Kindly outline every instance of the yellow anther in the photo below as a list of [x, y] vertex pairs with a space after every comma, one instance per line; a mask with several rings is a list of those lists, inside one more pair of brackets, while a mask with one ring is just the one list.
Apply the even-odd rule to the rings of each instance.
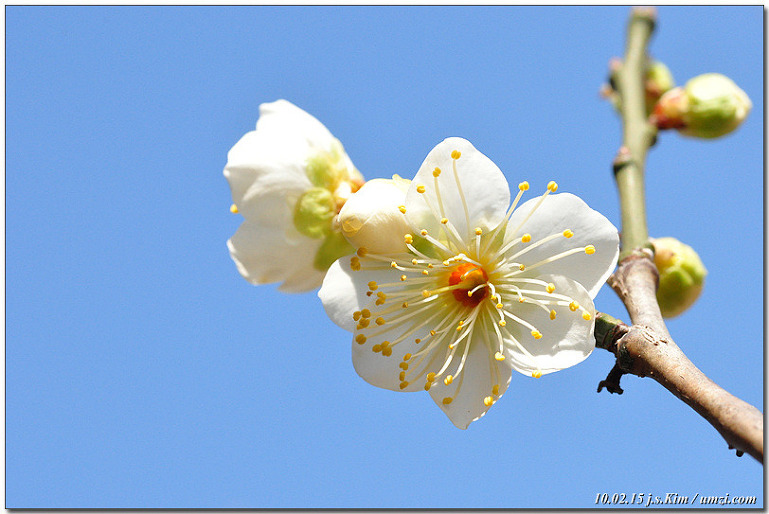
[[591, 255], [595, 253], [596, 251], [595, 247], [593, 245], [589, 245], [585, 247], [585, 252], [587, 255]]
[[438, 333], [434, 330], [430, 330], [430, 335], [432, 336], [434, 336]]
[[546, 291], [549, 293], [553, 293], [555, 290], [555, 285], [552, 283], [548, 283], [546, 287]]
[[534, 329], [531, 333], [532, 336], [536, 339], [540, 339], [543, 337], [542, 335], [539, 331], [535, 330]]
[[396, 262], [394, 261], [392, 261], [390, 265], [392, 269], [393, 268], [397, 268], [398, 266]]
[[555, 320], [556, 318], [556, 312], [555, 310], [551, 310], [549, 316], [551, 320]]
[[444, 379], [444, 384], [448, 386], [449, 385], [453, 382], [453, 376], [451, 375], [447, 375]]
[[429, 274], [428, 270], [422, 270], [422, 274], [425, 276], [428, 276]]
[[475, 228], [475, 234], [478, 235], [482, 235], [483, 232], [481, 228]]
[[399, 384], [400, 389], [405, 389], [409, 384], [409, 382], [408, 381], [404, 381]]
[[357, 251], [356, 253], [358, 257], [364, 257], [368, 254], [368, 250], [364, 247], [360, 247]]
[[406, 362], [401, 362], [399, 365], [400, 368], [404, 370], [408, 370], [409, 366], [410, 365]]
[[501, 320], [498, 322], [499, 326], [504, 327], [506, 326], [506, 322], [505, 320]]
[[230, 212], [234, 214], [236, 214], [239, 212], [237, 206], [233, 203], [230, 207]]
[[359, 258], [355, 256], [351, 258], [350, 262], [350, 266], [353, 271], [357, 271], [360, 270], [361, 266]]
[[435, 372], [431, 372], [427, 374], [426, 379], [429, 383], [430, 382], [434, 381], [436, 374]]
[[464, 325], [464, 320], [460, 320], [458, 323], [458, 326], [461, 327]]
[[530, 234], [527, 233], [522, 236], [521, 240], [523, 243], [527, 243], [531, 241], [531, 237], [532, 238]]
[[437, 167], [433, 170], [433, 176], [437, 178], [441, 173], [441, 169]]
[[519, 183], [518, 187], [520, 191], [525, 191], [529, 189], [529, 183], [526, 181]]
[[378, 298], [375, 302], [375, 304], [379, 306], [379, 305], [383, 305], [385, 303], [385, 299], [381, 298]]
[[456, 160], [460, 158], [461, 154], [458, 150], [453, 150], [451, 153], [451, 158]]
[[518, 300], [520, 304], [521, 303], [525, 303], [526, 299], [524, 298], [526, 297], [520, 296]]
[[413, 236], [410, 234], [405, 234], [404, 236], [404, 240], [406, 244], [412, 244], [413, 242]]
[[380, 344], [376, 344], [372, 346], [372, 351], [375, 353], [381, 352], [382, 348]]
[[492, 394], [495, 395], [499, 395], [499, 388], [500, 388], [499, 384], [495, 384], [492, 388]]
[[404, 273], [403, 275], [400, 276], [400, 280], [402, 281], [406, 281], [407, 277]]
[[377, 317], [375, 321], [376, 324], [381, 326], [381, 325], [385, 324], [385, 322], [384, 318], [380, 316], [381, 317]]
[[418, 261], [415, 257], [414, 260], [413, 258], [411, 262], [413, 266], [418, 264]]
[[373, 293], [372, 291], [368, 291], [367, 290], [366, 295], [370, 297], [370, 295], [371, 297]]
[[429, 391], [432, 385], [432, 383], [431, 382], [427, 382], [424, 386], [424, 390], [427, 391]]
[[422, 236], [426, 236], [428, 235], [428, 231], [426, 229], [422, 229], [420, 232], [420, 233]]
[[519, 270], [522, 271], [526, 270], [525, 269], [525, 265], [524, 264], [520, 264], [519, 266]]
[[425, 193], [426, 188], [425, 187], [424, 185], [418, 185], [416, 189], [418, 193]]
[[401, 213], [406, 214], [406, 207], [404, 205], [400, 205], [398, 208]]
[[492, 396], [486, 396], [483, 401], [484, 405], [488, 407], [492, 405], [494, 402], [494, 400]]
[[417, 344], [421, 343], [422, 340], [420, 338], [416, 338], [415, 340], [415, 344]]
[[468, 297], [472, 297], [473, 292], [471, 291], [473, 290], [471, 290], [467, 291], [467, 293]]
[[353, 319], [354, 321], [358, 321], [361, 317], [361, 312], [359, 311], [355, 311], [353, 314]]
[[541, 378], [542, 374], [541, 370], [534, 370], [536, 371], [532, 372], [532, 377], [535, 378]]
[[583, 319], [587, 321], [590, 321], [592, 317], [590, 313], [588, 312], [584, 312], [582, 315]]
[[371, 313], [369, 309], [365, 309], [361, 310], [361, 316], [365, 318], [369, 318], [371, 317]]
[[494, 356], [495, 360], [500, 362], [505, 360], [505, 356], [501, 353], [500, 352], [496, 352]]
[[557, 182], [551, 181], [547, 184], [547, 189], [551, 192], [556, 192], [558, 188]]
[[445, 405], [449, 405], [451, 402], [452, 404], [453, 398], [451, 397], [446, 397], [444, 399], [443, 397], [442, 403]]
[[499, 304], [496, 304], [496, 308], [499, 309], [501, 309], [505, 306], [501, 303], [497, 303]]
[[370, 318], [362, 318], [359, 322], [359, 328], [367, 328], [370, 322]]
[[572, 230], [568, 229], [567, 229], [563, 231], [563, 236], [566, 238], [571, 238], [574, 234]]
[[434, 267], [432, 263], [428, 263], [428, 266], [427, 267], [431, 269], [434, 268]]
[[408, 302], [404, 301], [402, 304], [402, 308], [408, 308], [409, 305]]
[[373, 290], [372, 291], [377, 289], [378, 287], [378, 283], [377, 285], [376, 281], [370, 281], [368, 284], [369, 289]]
[[410, 360], [412, 356], [412, 354], [410, 353], [408, 353], [404, 355], [403, 360], [406, 361]]
[[445, 225], [446, 224], [448, 223], [448, 218], [444, 218], [446, 217], [442, 218], [441, 218], [440, 222]]
[[404, 381], [405, 379], [406, 371], [401, 371], [399, 374], [399, 380]]
[[422, 295], [425, 299], [426, 298], [430, 297], [432, 293], [428, 290], [424, 290], [422, 291]]
[[381, 345], [383, 349], [387, 347], [391, 344], [389, 341], [383, 341], [381, 344]]
[[388, 357], [392, 355], [392, 349], [389, 347], [387, 347], [382, 349], [382, 355]]
[[444, 267], [445, 265], [447, 268], [450, 264], [448, 260], [444, 260], [442, 263]]
[[579, 305], [576, 301], [572, 301], [569, 305], [569, 309], [573, 312], [579, 309]]

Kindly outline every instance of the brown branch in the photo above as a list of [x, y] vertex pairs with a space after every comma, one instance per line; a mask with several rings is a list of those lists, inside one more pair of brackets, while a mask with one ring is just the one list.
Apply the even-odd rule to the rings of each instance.
[[624, 63], [615, 71], [618, 93], [621, 97], [623, 125], [623, 144], [614, 162], [614, 170], [619, 192], [622, 217], [622, 251], [619, 267], [608, 281], [627, 308], [633, 326], [628, 326], [601, 313], [596, 320], [596, 345], [612, 352], [617, 357], [616, 365], [598, 388], [606, 387], [610, 392], [622, 393], [618, 380], [624, 373], [651, 377], [692, 408], [714, 426], [738, 455], [747, 452], [763, 464], [763, 414], [754, 407], [727, 392], [709, 379], [690, 361], [672, 339], [663, 320], [656, 297], [658, 274], [647, 239], [644, 191], [644, 169], [646, 153], [654, 140], [653, 129], [645, 118], [643, 84], [647, 44], [654, 27], [655, 15], [654, 10], [637, 8], [632, 13], [628, 29], [628, 44]]

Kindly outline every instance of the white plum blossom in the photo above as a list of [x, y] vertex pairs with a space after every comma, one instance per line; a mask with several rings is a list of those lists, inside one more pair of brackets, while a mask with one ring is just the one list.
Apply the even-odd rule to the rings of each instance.
[[282, 282], [279, 289], [285, 292], [302, 292], [317, 288], [321, 283], [328, 267], [337, 259], [354, 251], [344, 238], [335, 222], [336, 215], [349, 197], [363, 184], [363, 178], [355, 168], [338, 140], [314, 117], [287, 101], [280, 100], [260, 105], [260, 116], [255, 130], [244, 135], [229, 152], [224, 174], [231, 187], [233, 202], [231, 211], [244, 216], [244, 222], [228, 242], [230, 254], [242, 276], [253, 284]]
[[594, 349], [594, 297], [614, 268], [619, 252], [617, 230], [608, 220], [572, 194], [553, 194], [558, 186], [550, 181], [543, 195], [520, 204], [522, 196], [530, 187], [523, 181], [511, 206], [508, 184], [495, 164], [463, 138], [447, 138], [430, 152], [400, 202], [381, 206], [387, 213], [372, 219], [385, 219], [381, 234], [392, 234], [391, 223], [408, 231], [379, 242], [377, 251], [359, 245], [356, 255], [340, 258], [330, 268], [318, 293], [331, 320], [354, 333], [352, 345], [354, 367], [360, 376], [375, 386], [398, 391], [426, 390], [455, 425], [463, 429], [486, 412], [507, 390], [513, 370], [534, 378], [581, 363]]

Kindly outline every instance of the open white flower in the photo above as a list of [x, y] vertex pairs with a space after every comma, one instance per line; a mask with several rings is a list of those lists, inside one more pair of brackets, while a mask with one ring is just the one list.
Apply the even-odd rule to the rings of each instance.
[[283, 281], [279, 289], [286, 292], [301, 292], [313, 289], [320, 285], [327, 269], [335, 260], [354, 251], [334, 223], [335, 217], [345, 202], [363, 183], [363, 178], [355, 168], [338, 140], [314, 117], [286, 100], [260, 105], [260, 116], [255, 130], [244, 135], [229, 152], [224, 174], [230, 184], [233, 201], [232, 212], [239, 212], [246, 219], [228, 243], [231, 256], [243, 277], [254, 285]]
[[402, 212], [411, 229], [401, 240], [391, 242], [392, 253], [375, 253], [362, 246], [355, 256], [341, 258], [330, 267], [319, 294], [332, 321], [353, 332], [353, 363], [360, 376], [373, 385], [397, 391], [427, 390], [456, 426], [463, 429], [483, 415], [507, 389], [513, 370], [535, 378], [582, 362], [593, 350], [594, 308], [592, 299], [613, 270], [618, 254], [618, 231], [608, 220], [572, 194], [552, 194], [558, 186], [552, 181], [543, 195], [518, 205], [529, 184], [523, 181], [511, 207], [507, 182], [498, 167], [463, 138], [448, 138], [430, 151], [400, 204], [386, 207]]

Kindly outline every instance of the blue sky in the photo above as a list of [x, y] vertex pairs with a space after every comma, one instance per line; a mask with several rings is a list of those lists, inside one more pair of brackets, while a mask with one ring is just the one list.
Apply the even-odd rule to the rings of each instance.
[[[763, 468], [748, 456], [737, 459], [712, 427], [650, 378], [624, 377], [622, 396], [594, 392], [614, 362], [608, 352], [597, 350], [582, 365], [536, 380], [516, 375], [504, 399], [466, 431], [457, 430], [424, 393], [401, 394], [372, 387], [357, 376], [350, 361], [350, 336], [327, 319], [315, 294], [283, 295], [273, 286], [252, 287], [239, 276], [224, 244], [242, 220], [229, 212], [230, 191], [221, 173], [229, 148], [256, 123], [259, 103], [285, 98], [318, 117], [341, 141], [365, 177], [413, 176], [429, 150], [447, 136], [466, 137], [501, 168], [511, 183], [528, 180], [537, 191], [552, 179], [618, 224], [619, 212], [610, 164], [621, 140], [618, 118], [598, 94], [610, 57], [623, 53], [628, 7], [507, 7], [6, 7], [6, 507], [594, 507], [599, 493], [755, 496], [763, 508]], [[762, 7], [661, 7], [651, 53], [668, 64], [678, 82], [712, 70], [732, 77], [752, 98], [754, 110], [739, 132], [707, 143], [665, 132], [649, 155], [647, 185], [650, 233], [654, 236], [675, 236], [697, 249], [709, 271], [703, 296], [691, 310], [668, 324], [673, 337], [698, 367], [727, 390], [763, 410], [763, 11]], [[598, 309], [627, 320], [621, 304], [606, 286], [595, 301]]]

